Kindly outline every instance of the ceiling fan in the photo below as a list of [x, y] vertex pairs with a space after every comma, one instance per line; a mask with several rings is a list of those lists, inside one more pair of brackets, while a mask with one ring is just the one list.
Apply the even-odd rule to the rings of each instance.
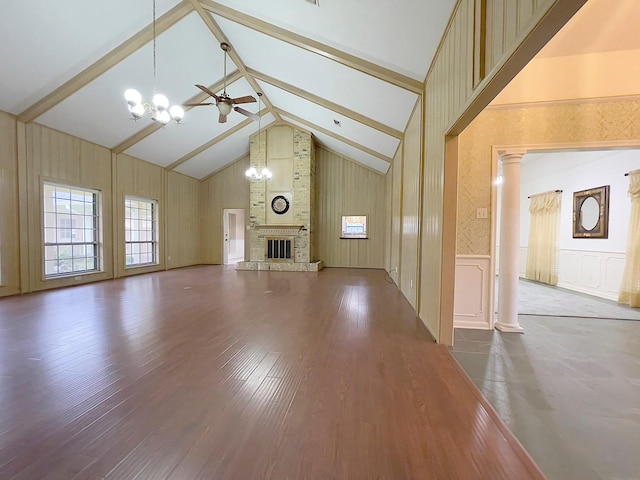
[[224, 52], [224, 83], [223, 92], [218, 95], [203, 85], [197, 84], [195, 86], [215, 99], [215, 103], [211, 102], [184, 104], [187, 106], [202, 106], [215, 105], [219, 111], [219, 123], [226, 123], [228, 114], [233, 110], [255, 121], [259, 120], [260, 116], [237, 106], [238, 104], [251, 103], [256, 102], [256, 99], [250, 95], [235, 98], [231, 98], [226, 91], [226, 85], [227, 71], [226, 67], [227, 53], [231, 50], [231, 46], [223, 41], [220, 46]]

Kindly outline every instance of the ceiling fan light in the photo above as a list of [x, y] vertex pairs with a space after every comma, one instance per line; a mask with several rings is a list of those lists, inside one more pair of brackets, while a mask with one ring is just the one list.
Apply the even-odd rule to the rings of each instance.
[[219, 110], [219, 112], [223, 115], [227, 115], [231, 112], [232, 108], [232, 104], [225, 102], [218, 102], [217, 106]]
[[143, 116], [145, 111], [144, 106], [140, 103], [138, 103], [134, 105], [129, 107], [132, 115], [135, 119], [139, 119]]
[[169, 106], [169, 102], [166, 96], [162, 94], [155, 94], [152, 100], [152, 102], [157, 109], [163, 111], [161, 110], [165, 110]]
[[140, 104], [142, 100], [141, 94], [136, 90], [134, 89], [127, 89], [124, 94], [126, 100], [128, 104], [131, 108], [138, 104]]
[[183, 119], [184, 115], [184, 111], [182, 107], [178, 105], [174, 105], [169, 108], [169, 113], [171, 117], [174, 121], [179, 122]]

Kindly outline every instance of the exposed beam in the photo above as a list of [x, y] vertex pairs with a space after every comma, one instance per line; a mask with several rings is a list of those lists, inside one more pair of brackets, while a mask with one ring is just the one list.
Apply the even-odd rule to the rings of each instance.
[[393, 163], [393, 159], [347, 138], [339, 135], [332, 131], [319, 126], [302, 118], [280, 109], [276, 108], [279, 113], [284, 116], [292, 119], [306, 126], [311, 130], [316, 130], [337, 140], [349, 145], [384, 161], [390, 164]]
[[[137, 143], [158, 130], [164, 126], [157, 122], [153, 122], [141, 130], [119, 144], [111, 149], [114, 153], [119, 154], [130, 148]], [[205, 101], [209, 96], [205, 93], [201, 91], [183, 103], [199, 103]], [[227, 82], [230, 84], [242, 77], [242, 74], [237, 70], [227, 76]], [[215, 93], [223, 88], [224, 79], [208, 87]], [[183, 110], [188, 111], [195, 107], [187, 106]]]
[[317, 104], [339, 114], [349, 118], [395, 138], [401, 140], [405, 137], [402, 132], [386, 125], [333, 102], [270, 76], [247, 67], [248, 73], [255, 78], [287, 91], [299, 97]]
[[[254, 121], [248, 118], [247, 119], [207, 142], [199, 147], [188, 153], [176, 161], [164, 168], [167, 170], [172, 170], [186, 162], [230, 136], [252, 123]], [[258, 115], [262, 116], [267, 113], [267, 109], [263, 109]]]
[[[34, 120], [92, 81], [123, 60], [153, 39], [153, 24], [150, 24], [102, 57], [91, 65], [18, 115], [18, 120], [27, 123]], [[156, 20], [156, 34], [158, 35], [165, 31], [194, 10], [192, 6], [188, 1], [183, 1]]]
[[[209, 29], [220, 43], [230, 43], [223, 31], [215, 21], [200, 4], [198, 0], [190, 0], [191, 3]], [[244, 76], [252, 88], [257, 92], [263, 93], [256, 81], [247, 71], [247, 67], [231, 44], [231, 49], [228, 54], [238, 69]], [[276, 120], [280, 120], [279, 114], [276, 111], [266, 95], [262, 94], [262, 101], [270, 113], [274, 116]]]
[[257, 31], [324, 57], [346, 66], [353, 68], [379, 79], [418, 94], [422, 94], [424, 84], [420, 81], [342, 51], [256, 18], [210, 0], [199, 0], [202, 7], [212, 13], [216, 14]]

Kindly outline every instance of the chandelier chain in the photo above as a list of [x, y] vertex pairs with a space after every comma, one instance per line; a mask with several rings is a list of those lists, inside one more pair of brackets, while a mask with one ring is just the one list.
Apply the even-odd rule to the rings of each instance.
[[156, 50], [156, 0], [153, 0], [152, 5], [153, 5], [152, 10], [153, 20], [152, 24], [153, 36], [153, 93], [155, 96], [156, 90], [156, 77], [157, 73]]

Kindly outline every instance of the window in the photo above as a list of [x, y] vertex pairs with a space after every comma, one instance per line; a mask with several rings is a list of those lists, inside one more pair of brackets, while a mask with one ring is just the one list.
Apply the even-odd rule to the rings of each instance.
[[342, 231], [341, 238], [347, 239], [354, 238], [367, 238], [367, 215], [351, 215], [349, 216], [342, 216]]
[[44, 262], [45, 278], [97, 271], [99, 266], [98, 223], [98, 195], [97, 191], [49, 183], [44, 183]]
[[157, 211], [157, 203], [152, 200], [143, 199], [127, 196], [125, 199], [125, 251], [126, 255], [125, 266], [130, 267], [157, 264], [157, 223], [156, 219]]

